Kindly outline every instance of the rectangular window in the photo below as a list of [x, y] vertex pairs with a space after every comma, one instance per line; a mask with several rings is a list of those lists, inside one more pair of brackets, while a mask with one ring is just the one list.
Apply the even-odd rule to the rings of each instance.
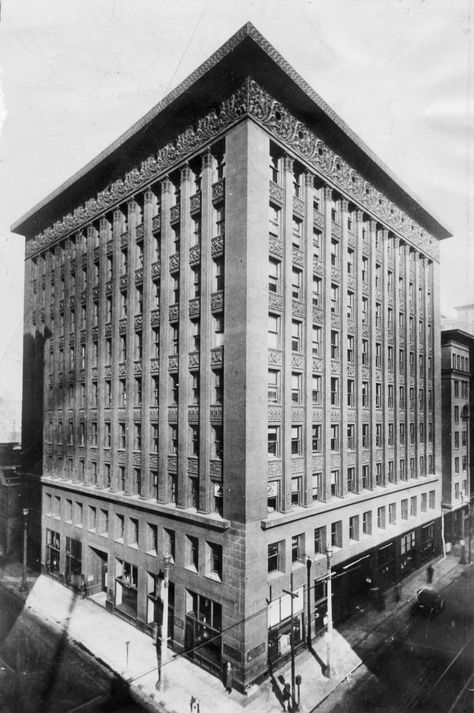
[[199, 457], [199, 426], [194, 424], [189, 426], [190, 446], [190, 456]]
[[388, 507], [388, 516], [389, 524], [394, 525], [396, 524], [396, 503], [390, 503]]
[[331, 427], [331, 439], [330, 441], [331, 451], [338, 451], [339, 449], [339, 425], [337, 424], [332, 424]]
[[371, 535], [372, 531], [372, 513], [371, 511], [367, 511], [363, 513], [362, 518], [362, 531], [364, 535]]
[[268, 426], [268, 456], [274, 458], [280, 458], [280, 426]]
[[362, 464], [362, 480], [361, 485], [362, 489], [368, 489], [370, 485], [370, 468], [368, 464], [364, 464], [363, 466]]
[[319, 527], [314, 530], [314, 550], [315, 554], [325, 554], [326, 548], [326, 534], [325, 527]]
[[408, 519], [408, 499], [402, 499], [401, 502], [401, 518], [404, 520]]
[[382, 506], [377, 509], [377, 527], [380, 529], [385, 529], [386, 525], [386, 510], [385, 506]]
[[292, 298], [296, 300], [302, 300], [302, 274], [303, 276], [302, 270], [292, 267]]
[[302, 342], [301, 338], [302, 328], [302, 323], [298, 321], [292, 320], [292, 327], [291, 338], [292, 352], [301, 352]]
[[322, 474], [318, 472], [312, 474], [312, 501], [316, 501], [319, 499], [321, 491], [321, 484]]
[[368, 366], [369, 356], [369, 344], [367, 339], [362, 339], [362, 365], [367, 366]]
[[334, 313], [339, 313], [339, 286], [335, 284], [331, 284], [331, 312]]
[[321, 389], [322, 379], [321, 375], [317, 375], [313, 374], [312, 377], [312, 404], [321, 404]]
[[212, 446], [211, 457], [218, 458], [216, 459], [222, 460], [223, 454], [223, 437], [222, 426], [212, 426], [211, 428]]
[[318, 307], [322, 304], [321, 298], [322, 290], [322, 279], [313, 274], [312, 302], [313, 306]]
[[321, 327], [317, 325], [313, 324], [312, 329], [312, 355], [318, 357], [321, 353]]
[[355, 492], [357, 491], [355, 474], [355, 468], [350, 466], [347, 470], [347, 488], [348, 492]]
[[268, 325], [268, 347], [272, 349], [280, 349], [280, 335], [281, 333], [280, 322], [281, 324], [279, 315], [269, 314]]
[[302, 220], [297, 218], [293, 217], [292, 222], [292, 245], [297, 248], [301, 248], [302, 240]]
[[351, 407], [355, 406], [355, 383], [353, 379], [348, 379], [347, 382], [347, 405]]
[[190, 536], [186, 536], [186, 567], [189, 567], [197, 571], [199, 567], [199, 541], [197, 537]]
[[362, 427], [362, 448], [366, 448], [365, 449], [369, 448], [369, 424], [363, 422]]
[[354, 363], [354, 336], [352, 335], [347, 335], [347, 359], [348, 363]]
[[322, 426], [319, 424], [312, 424], [312, 453], [316, 453], [321, 451], [322, 444], [321, 439], [321, 432]]
[[331, 330], [331, 358], [334, 359], [339, 359], [339, 332], [334, 330]]
[[347, 427], [347, 448], [350, 450], [354, 450], [356, 446], [355, 431], [355, 424], [348, 424]]
[[353, 541], [359, 540], [359, 517], [360, 516], [356, 515], [349, 518], [349, 539]]
[[291, 377], [292, 397], [292, 402], [297, 404], [301, 403], [302, 391], [301, 392], [302, 382], [302, 374], [298, 373], [292, 373]]
[[417, 498], [416, 496], [412, 496], [411, 498], [410, 496], [410, 516], [415, 517], [417, 516]]
[[291, 427], [291, 455], [301, 455], [302, 451], [302, 426], [299, 425]]
[[280, 293], [281, 289], [280, 284], [280, 278], [281, 262], [273, 258], [269, 258], [269, 278], [268, 287], [269, 291], [276, 293]]
[[331, 242], [331, 265], [333, 266], [337, 266], [339, 261], [339, 242], [336, 240], [332, 239]]
[[342, 548], [342, 521], [338, 521], [331, 524], [331, 545], [334, 547]]
[[339, 378], [335, 377], [331, 377], [331, 405], [338, 406], [339, 404]]
[[214, 404], [221, 404], [223, 400], [223, 377], [222, 370], [216, 370], [213, 372], [214, 376]]
[[276, 571], [284, 571], [284, 540], [279, 542], [268, 544], [268, 573]]

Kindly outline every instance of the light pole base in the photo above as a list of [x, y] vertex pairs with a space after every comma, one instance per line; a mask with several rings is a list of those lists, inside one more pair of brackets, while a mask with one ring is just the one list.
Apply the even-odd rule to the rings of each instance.
[[466, 549], [464, 543], [461, 547], [461, 553], [459, 563], [463, 565], [465, 565], [467, 564], [466, 555]]

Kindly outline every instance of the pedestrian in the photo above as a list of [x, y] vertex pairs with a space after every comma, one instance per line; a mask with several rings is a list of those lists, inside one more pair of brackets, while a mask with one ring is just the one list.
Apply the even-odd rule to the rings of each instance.
[[290, 701], [291, 695], [290, 685], [289, 683], [285, 683], [282, 694], [283, 701], [282, 706], [283, 704], [283, 710], [290, 710], [290, 705], [291, 705]]
[[394, 589], [395, 596], [395, 600], [396, 602], [400, 602], [401, 598], [401, 587], [399, 583], [396, 583]]
[[231, 663], [227, 661], [225, 671], [225, 689], [228, 694], [232, 693], [233, 679], [233, 668]]
[[82, 596], [82, 598], [86, 598], [87, 594], [87, 586], [84, 575], [81, 575], [81, 581], [80, 588]]
[[430, 564], [427, 569], [427, 580], [430, 585], [433, 581], [434, 571], [434, 567]]

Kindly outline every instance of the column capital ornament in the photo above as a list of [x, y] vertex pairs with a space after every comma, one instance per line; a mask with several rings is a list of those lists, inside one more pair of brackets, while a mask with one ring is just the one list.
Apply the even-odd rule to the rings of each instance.
[[349, 202], [347, 199], [343, 198], [342, 198], [340, 202], [342, 210], [345, 212], [347, 212], [349, 207]]
[[103, 217], [100, 220], [100, 229], [101, 231], [105, 231], [109, 229], [110, 225], [110, 224], [107, 218]]
[[167, 193], [171, 192], [173, 184], [172, 183], [168, 174], [164, 176], [161, 183], [162, 193]]
[[304, 173], [304, 178], [306, 185], [312, 187], [313, 185], [314, 180], [314, 176], [312, 172], [308, 170], [307, 169]]
[[355, 213], [356, 218], [357, 222], [363, 222], [364, 213], [360, 210], [356, 210]]
[[139, 207], [137, 202], [136, 201], [134, 197], [127, 202], [128, 213], [138, 212]]
[[288, 155], [284, 155], [282, 163], [284, 171], [291, 172], [293, 172], [294, 163], [294, 159]]
[[191, 180], [192, 174], [192, 172], [188, 163], [186, 163], [181, 169], [180, 173], [181, 175], [181, 180], [182, 182], [186, 181]]
[[332, 197], [333, 191], [332, 187], [326, 185], [326, 186], [323, 187], [323, 194], [324, 198], [328, 200], [332, 200]]
[[153, 203], [153, 202], [156, 197], [152, 190], [149, 188], [145, 191], [144, 196], [144, 202], [147, 204]]
[[213, 156], [211, 151], [209, 147], [202, 155], [202, 169], [211, 168], [212, 166]]

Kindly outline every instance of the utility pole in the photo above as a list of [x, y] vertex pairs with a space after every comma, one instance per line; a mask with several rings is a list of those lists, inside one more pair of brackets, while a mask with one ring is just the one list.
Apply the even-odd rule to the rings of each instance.
[[332, 649], [333, 627], [332, 602], [332, 579], [331, 560], [333, 553], [332, 545], [326, 546], [327, 568], [327, 659], [326, 674], [327, 678], [331, 678], [331, 665]]
[[291, 591], [283, 589], [281, 590], [290, 596], [291, 603], [290, 624], [291, 629], [290, 634], [291, 667], [291, 682], [293, 706], [292, 711], [299, 711], [299, 704], [296, 698], [295, 662], [294, 639], [294, 610], [293, 601], [298, 595], [293, 590], [293, 574], [291, 574], [290, 587], [291, 585]]
[[20, 588], [20, 592], [28, 592], [27, 575], [27, 519], [29, 512], [28, 508], [23, 508], [23, 550], [22, 573], [22, 578]]
[[171, 559], [170, 555], [163, 556], [164, 568], [164, 577], [161, 589], [162, 611], [161, 640], [159, 670], [159, 676], [157, 686], [157, 688], [164, 689], [164, 679], [163, 668], [167, 659], [168, 633], [168, 612], [169, 590], [169, 571]]

